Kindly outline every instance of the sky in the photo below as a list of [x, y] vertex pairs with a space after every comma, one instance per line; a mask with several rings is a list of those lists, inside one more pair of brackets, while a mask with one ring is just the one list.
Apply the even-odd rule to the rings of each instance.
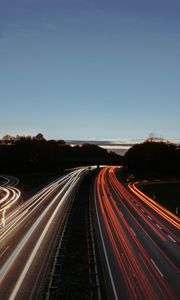
[[0, 0], [0, 137], [6, 134], [19, 134], [32, 135], [42, 132], [46, 138], [79, 139], [121, 139], [146, 138], [150, 133], [167, 138], [180, 138], [180, 0], [26, 0]]

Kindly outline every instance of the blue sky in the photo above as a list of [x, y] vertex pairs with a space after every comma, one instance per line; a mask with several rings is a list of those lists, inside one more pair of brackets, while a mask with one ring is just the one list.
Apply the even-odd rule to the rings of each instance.
[[41, 132], [48, 138], [81, 139], [103, 139], [146, 138], [150, 132], [169, 138], [180, 138], [180, 0], [26, 0], [0, 0], [0, 7], [0, 126], [0, 137], [7, 133], [14, 134], [34, 134]]

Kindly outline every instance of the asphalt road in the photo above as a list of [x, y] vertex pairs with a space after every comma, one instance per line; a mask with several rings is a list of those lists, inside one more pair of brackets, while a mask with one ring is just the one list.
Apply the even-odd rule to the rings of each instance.
[[143, 194], [135, 185], [131, 184], [128, 186], [122, 184], [118, 179], [116, 175], [116, 168], [112, 167], [107, 167], [102, 169], [97, 177], [94, 196], [95, 200], [95, 225], [103, 270], [106, 283], [106, 287], [108, 299], [141, 299], [145, 300], [174, 299], [179, 299], [180, 295], [179, 276], [179, 265], [180, 260], [179, 247], [180, 238], [179, 233], [180, 225], [179, 218], [171, 213]]
[[7, 217], [4, 225], [0, 227], [0, 299], [6, 300], [19, 299], [37, 299], [40, 291], [41, 286], [48, 268], [49, 262], [53, 252], [56, 239], [59, 233], [63, 228], [64, 222], [66, 218], [68, 208], [70, 207], [81, 182], [88, 170], [85, 167], [70, 173], [58, 179], [44, 188], [30, 199], [19, 206], [12, 212]]

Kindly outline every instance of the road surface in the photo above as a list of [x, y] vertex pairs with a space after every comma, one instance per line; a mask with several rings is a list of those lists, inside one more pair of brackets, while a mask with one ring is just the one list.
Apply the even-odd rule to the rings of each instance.
[[6, 300], [21, 299], [37, 299], [40, 291], [41, 286], [49, 264], [49, 262], [53, 252], [56, 239], [63, 227], [66, 217], [68, 209], [71, 205], [80, 183], [82, 179], [88, 171], [85, 167], [72, 172], [65, 176], [61, 177], [44, 188], [30, 199], [25, 202], [5, 220], [5, 226], [1, 226], [0, 233], [0, 238], [1, 242], [0, 246], [0, 299]]
[[118, 180], [115, 167], [105, 167], [100, 172], [96, 180], [95, 193], [95, 217], [97, 238], [101, 256], [103, 270], [107, 288], [108, 299], [133, 299], [152, 300], [179, 299], [180, 295], [179, 274], [178, 266], [180, 265], [179, 242], [180, 241], [179, 232], [180, 227], [179, 218], [172, 214], [139, 191], [135, 185], [131, 184], [128, 186], [124, 185]]

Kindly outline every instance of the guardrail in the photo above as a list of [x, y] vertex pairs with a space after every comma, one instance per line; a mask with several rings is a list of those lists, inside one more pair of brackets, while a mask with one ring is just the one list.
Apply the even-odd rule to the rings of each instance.
[[90, 290], [90, 294], [91, 300], [101, 300], [101, 294], [99, 277], [97, 263], [96, 253], [95, 246], [93, 228], [92, 223], [91, 208], [91, 204], [89, 200], [89, 207], [87, 217], [87, 242], [88, 254], [89, 270]]
[[58, 289], [58, 295], [60, 294], [59, 289], [60, 291], [60, 286], [62, 281], [61, 278], [61, 270], [64, 256], [66, 247], [66, 244], [69, 227], [71, 216], [71, 212], [72, 204], [68, 211], [67, 215], [68, 214], [61, 236], [56, 252], [52, 270], [50, 277], [47, 294], [46, 295], [46, 300], [52, 300], [56, 298], [57, 291]]

